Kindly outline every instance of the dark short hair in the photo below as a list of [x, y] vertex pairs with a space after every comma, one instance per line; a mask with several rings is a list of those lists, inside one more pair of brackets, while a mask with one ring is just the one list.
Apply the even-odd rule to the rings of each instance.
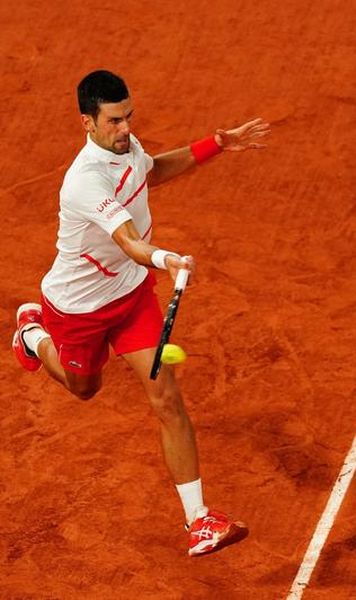
[[120, 77], [106, 70], [98, 70], [88, 74], [79, 84], [77, 90], [79, 106], [81, 114], [88, 114], [97, 117], [101, 103], [106, 103], [119, 102], [129, 97], [129, 92], [124, 80]]

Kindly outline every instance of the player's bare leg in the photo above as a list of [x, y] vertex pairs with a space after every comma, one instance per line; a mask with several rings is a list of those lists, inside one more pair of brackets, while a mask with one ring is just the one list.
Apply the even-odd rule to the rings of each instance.
[[134, 370], [142, 383], [160, 422], [162, 443], [165, 460], [174, 481], [185, 511], [189, 537], [189, 556], [195, 556], [216, 550], [246, 537], [248, 530], [244, 523], [230, 520], [225, 514], [208, 509], [204, 504], [199, 474], [198, 457], [193, 427], [185, 410], [183, 401], [177, 384], [175, 380], [173, 367], [162, 364], [158, 378], [154, 381], [149, 378], [155, 352], [154, 348], [123, 355], [125, 359]]
[[123, 355], [125, 359], [132, 368], [144, 386], [145, 391], [158, 418], [160, 425], [162, 446], [165, 460], [174, 482], [180, 484], [199, 479], [199, 471], [198, 456], [194, 431], [188, 415], [185, 409], [182, 397], [175, 379], [173, 367], [163, 364], [158, 378], [154, 381], [149, 378], [155, 350], [151, 348]]
[[39, 342], [36, 353], [42, 362], [43, 366], [51, 377], [63, 385], [68, 388], [68, 384], [65, 371], [59, 361], [57, 351], [51, 338], [49, 337]]
[[16, 356], [22, 366], [26, 369], [33, 372], [39, 370], [42, 365], [51, 377], [61, 384], [69, 391], [81, 399], [86, 400], [92, 398], [102, 385], [101, 372], [91, 375], [84, 375], [65, 370], [60, 363], [56, 348], [48, 332], [44, 329], [43, 322], [41, 305], [34, 303], [27, 303], [20, 306], [17, 312], [17, 329], [15, 332], [12, 345]]
[[39, 344], [37, 350], [37, 354], [46, 370], [51, 377], [66, 387], [66, 389], [82, 400], [87, 400], [92, 398], [101, 387], [102, 381], [102, 377], [101, 372], [91, 375], [80, 375], [64, 369], [60, 363], [57, 351], [51, 338], [44, 338]]
[[36, 350], [36, 354], [41, 361], [43, 366], [49, 375], [55, 380], [64, 386], [71, 393], [82, 400], [88, 400], [92, 398], [101, 387], [102, 381], [102, 377], [101, 372], [93, 375], [82, 375], [65, 370], [60, 363], [57, 351], [51, 338], [47, 337], [39, 342]]

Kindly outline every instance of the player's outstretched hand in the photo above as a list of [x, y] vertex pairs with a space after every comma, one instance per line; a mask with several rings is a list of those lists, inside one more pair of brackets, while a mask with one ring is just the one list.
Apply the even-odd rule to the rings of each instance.
[[183, 268], [188, 270], [190, 274], [188, 281], [188, 285], [190, 284], [193, 274], [195, 270], [195, 262], [193, 256], [186, 256], [179, 258], [173, 255], [168, 255], [165, 259], [166, 265], [171, 277], [175, 281], [179, 270]]
[[216, 143], [224, 149], [230, 151], [241, 152], [250, 149], [262, 149], [266, 147], [266, 144], [262, 144], [254, 141], [265, 136], [270, 132], [270, 125], [261, 118], [257, 118], [244, 124], [237, 128], [229, 130], [217, 129], [215, 135]]

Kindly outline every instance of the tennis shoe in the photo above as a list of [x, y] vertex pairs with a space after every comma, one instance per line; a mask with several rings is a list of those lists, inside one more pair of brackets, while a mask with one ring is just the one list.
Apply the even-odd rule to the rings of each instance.
[[42, 361], [38, 358], [36, 354], [27, 347], [24, 341], [23, 336], [24, 333], [37, 326], [43, 327], [42, 309], [40, 304], [34, 303], [27, 303], [20, 306], [17, 312], [17, 329], [14, 335], [12, 345], [13, 350], [20, 364], [28, 371], [36, 371], [40, 369], [42, 365]]
[[242, 522], [230, 520], [227, 515], [213, 510], [209, 510], [206, 516], [196, 518], [187, 530], [189, 535], [189, 545], [188, 554], [191, 556], [197, 556], [219, 550], [224, 547], [237, 542], [245, 538], [248, 534], [248, 527]]

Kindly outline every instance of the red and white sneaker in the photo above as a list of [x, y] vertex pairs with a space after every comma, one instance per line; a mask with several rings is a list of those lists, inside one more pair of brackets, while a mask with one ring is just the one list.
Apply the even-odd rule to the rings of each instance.
[[42, 363], [35, 353], [30, 350], [26, 345], [23, 339], [23, 333], [35, 327], [37, 324], [43, 327], [42, 308], [40, 304], [34, 303], [27, 303], [20, 306], [17, 312], [17, 329], [14, 335], [12, 345], [13, 350], [20, 364], [27, 370], [32, 371], [40, 370]]
[[227, 515], [213, 510], [209, 510], [206, 516], [196, 518], [187, 530], [189, 534], [189, 544], [188, 555], [193, 556], [200, 555], [218, 550], [226, 546], [244, 539], [248, 534], [248, 527], [242, 522], [230, 520]]

